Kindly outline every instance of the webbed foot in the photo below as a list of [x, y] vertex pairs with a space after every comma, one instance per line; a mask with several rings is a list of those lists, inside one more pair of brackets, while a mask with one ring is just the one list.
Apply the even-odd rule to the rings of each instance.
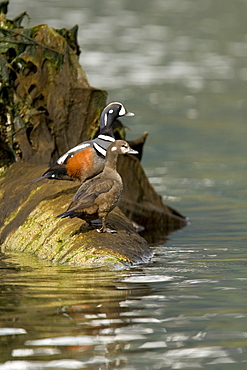
[[106, 232], [111, 233], [117, 233], [117, 231], [113, 229], [107, 228], [103, 228], [103, 227], [99, 229], [95, 229], [99, 232], [102, 233]]

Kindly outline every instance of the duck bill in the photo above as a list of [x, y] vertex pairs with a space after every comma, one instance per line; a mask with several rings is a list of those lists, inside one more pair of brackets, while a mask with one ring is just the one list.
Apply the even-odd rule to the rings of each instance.
[[139, 154], [139, 152], [131, 148], [130, 148], [127, 153], [128, 154]]
[[126, 116], [135, 116], [135, 114], [131, 112], [127, 112], [123, 115]]

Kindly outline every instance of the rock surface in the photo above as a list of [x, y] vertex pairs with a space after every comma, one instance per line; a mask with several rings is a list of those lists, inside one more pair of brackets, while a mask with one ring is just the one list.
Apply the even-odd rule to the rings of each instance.
[[85, 222], [79, 219], [56, 219], [57, 215], [66, 209], [73, 195], [78, 187], [77, 183], [64, 181], [46, 180], [37, 187], [37, 183], [29, 183], [43, 167], [30, 164], [13, 163], [0, 183], [1, 200], [0, 213], [0, 240], [3, 252], [12, 251], [31, 253], [54, 262], [91, 266], [100, 265], [119, 265], [145, 263], [152, 257], [152, 253], [146, 241], [136, 232], [131, 223], [118, 208], [110, 213], [106, 221], [112, 226], [118, 232], [114, 234], [107, 233], [103, 234], [99, 233]]

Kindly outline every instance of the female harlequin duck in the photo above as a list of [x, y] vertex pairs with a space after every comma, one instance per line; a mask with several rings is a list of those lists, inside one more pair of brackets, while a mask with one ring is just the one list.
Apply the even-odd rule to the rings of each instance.
[[86, 181], [82, 184], [74, 196], [71, 203], [65, 212], [57, 216], [63, 218], [68, 217], [72, 218], [77, 217], [87, 221], [88, 223], [99, 218], [102, 222], [102, 227], [96, 231], [103, 232], [115, 232], [117, 231], [106, 228], [105, 219], [108, 214], [117, 204], [120, 199], [123, 189], [123, 185], [122, 180], [116, 169], [117, 158], [119, 154], [138, 154], [138, 152], [130, 148], [129, 144], [125, 141], [121, 140], [117, 140], [108, 147], [105, 160], [105, 166], [103, 172], [98, 175], [97, 176]]
[[102, 112], [100, 118], [100, 133], [98, 137], [92, 140], [86, 141], [76, 146], [68, 151], [63, 155], [40, 177], [32, 181], [39, 181], [45, 179], [70, 180], [79, 179], [82, 183], [87, 179], [91, 178], [99, 173], [103, 170], [106, 153], [106, 151], [110, 144], [115, 141], [112, 126], [115, 120], [123, 116], [133, 116], [135, 113], [128, 112], [122, 104], [117, 102], [113, 102], [106, 106]]

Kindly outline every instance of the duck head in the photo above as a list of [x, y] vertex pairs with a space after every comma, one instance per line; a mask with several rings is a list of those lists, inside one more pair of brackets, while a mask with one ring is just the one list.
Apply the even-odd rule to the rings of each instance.
[[114, 155], [125, 154], [138, 154], [138, 151], [132, 149], [126, 141], [122, 140], [117, 140], [113, 143], [112, 143], [108, 149], [109, 152], [113, 152], [116, 154]]
[[120, 117], [127, 116], [134, 116], [134, 113], [128, 112], [125, 108], [122, 103], [116, 102], [112, 102], [105, 107], [101, 114], [100, 119], [100, 134], [109, 136], [114, 137], [112, 129], [112, 126], [115, 120], [116, 120]]

